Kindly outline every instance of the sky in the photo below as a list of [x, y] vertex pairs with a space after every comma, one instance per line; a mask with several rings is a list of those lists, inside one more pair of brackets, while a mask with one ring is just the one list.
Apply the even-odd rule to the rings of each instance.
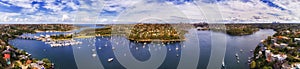
[[142, 22], [147, 23], [197, 23], [201, 22], [214, 23], [266, 23], [274, 22], [291, 23], [299, 23], [300, 19], [300, 0], [0, 0], [0, 24], [15, 23], [72, 23], [95, 23], [104, 24], [127, 23], [138, 23]]

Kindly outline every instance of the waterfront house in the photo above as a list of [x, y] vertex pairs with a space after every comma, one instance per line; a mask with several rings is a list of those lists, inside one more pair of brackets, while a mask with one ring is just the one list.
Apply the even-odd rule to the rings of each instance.
[[284, 36], [279, 36], [276, 38], [281, 39], [286, 39], [287, 40], [291, 38]]
[[277, 43], [272, 44], [276, 47], [280, 47], [281, 46]]
[[282, 61], [286, 59], [287, 57], [287, 55], [283, 54], [277, 54], [272, 56], [274, 57], [272, 58], [276, 58], [277, 60]]
[[280, 43], [280, 47], [283, 48], [287, 47], [289, 45], [285, 43]]
[[19, 58], [22, 59], [28, 59], [28, 56], [24, 55], [20, 55]]
[[270, 62], [272, 61], [272, 54], [270, 50], [265, 50], [265, 56], [267, 61]]
[[295, 41], [300, 41], [300, 38], [294, 38]]
[[300, 44], [300, 38], [294, 38], [294, 40], [296, 44]]
[[30, 66], [34, 69], [44, 69], [46, 68], [42, 65], [40, 65], [36, 63], [31, 63]]
[[11, 64], [10, 60], [11, 56], [10, 53], [12, 53], [8, 50], [5, 50], [1, 53], [4, 55], [3, 59], [6, 60], [7, 64], [10, 65]]

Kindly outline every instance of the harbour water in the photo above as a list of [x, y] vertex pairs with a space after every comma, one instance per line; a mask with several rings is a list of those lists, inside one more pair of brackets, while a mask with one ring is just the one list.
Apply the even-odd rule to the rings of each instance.
[[[152, 60], [152, 56], [160, 56], [157, 58], [164, 58], [163, 61], [156, 61], [159, 62], [163, 62], [156, 68], [163, 69], [175, 69], [179, 65], [181, 57], [181, 49], [185, 47], [182, 43], [179, 42], [167, 44], [155, 43], [138, 43], [126, 40], [126, 37], [118, 37], [118, 39], [115, 39], [111, 37], [97, 37], [93, 38], [76, 38], [75, 40], [83, 42], [79, 45], [68, 46], [64, 47], [57, 47], [53, 48], [41, 41], [33, 40], [16, 39], [8, 41], [10, 44], [18, 48], [26, 51], [31, 54], [33, 58], [39, 58], [37, 59], [47, 58], [54, 62], [56, 69], [71, 69], [84, 68], [89, 67], [90, 69], [97, 68], [122, 69], [127, 68], [124, 63], [130, 64], [132, 62], [121, 60], [124, 59], [131, 59], [133, 58], [128, 56], [133, 56], [137, 61], [142, 62], [147, 62], [148, 60]], [[260, 41], [261, 40], [266, 38], [272, 35], [276, 32], [269, 29], [261, 29], [261, 30], [251, 35], [241, 36], [230, 36], [222, 33], [209, 31], [197, 31], [196, 34], [198, 37], [200, 51], [200, 55], [197, 67], [199, 69], [206, 69], [207, 65], [208, 65], [211, 53], [211, 34], [219, 34], [227, 36], [227, 45], [225, 57], [224, 62], [227, 69], [248, 69], [248, 57], [252, 57], [252, 53], [250, 53], [250, 50], [253, 50]], [[131, 54], [123, 53], [124, 49], [119, 49], [123, 47], [128, 48]], [[167, 51], [165, 56], [156, 55], [159, 54], [164, 54], [160, 51]], [[239, 64], [237, 61], [235, 54], [239, 54]], [[115, 59], [111, 62], [106, 61], [110, 58], [114, 58]], [[96, 54], [96, 57], [91, 55]], [[191, 51], [190, 54], [194, 54]], [[114, 42], [118, 41], [120, 42]]]

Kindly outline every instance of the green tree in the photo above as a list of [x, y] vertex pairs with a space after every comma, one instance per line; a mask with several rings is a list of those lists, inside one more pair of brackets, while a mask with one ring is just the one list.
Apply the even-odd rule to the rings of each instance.
[[264, 66], [263, 69], [272, 69], [272, 67], [270, 66]]
[[253, 69], [256, 67], [256, 62], [254, 61], [252, 61], [250, 65], [250, 68]]

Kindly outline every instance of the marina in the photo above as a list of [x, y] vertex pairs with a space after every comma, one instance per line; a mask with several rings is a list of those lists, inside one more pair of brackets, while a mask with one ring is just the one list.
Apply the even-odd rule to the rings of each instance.
[[[52, 47], [57, 47], [66, 46], [70, 46], [75, 45], [82, 44], [82, 42], [74, 40], [74, 39], [57, 40], [50, 38], [51, 36], [64, 35], [70, 35], [73, 33], [63, 34], [62, 34], [58, 32], [55, 33], [57, 34], [53, 34], [49, 35], [50, 34], [41, 35], [43, 34], [39, 35], [31, 34], [23, 35], [18, 37], [19, 39], [23, 39], [36, 40], [41, 41], [46, 43], [44, 44], [48, 44]], [[41, 33], [50, 33], [48, 32], [52, 33], [54, 31], [47, 31], [45, 32], [38, 32]]]

